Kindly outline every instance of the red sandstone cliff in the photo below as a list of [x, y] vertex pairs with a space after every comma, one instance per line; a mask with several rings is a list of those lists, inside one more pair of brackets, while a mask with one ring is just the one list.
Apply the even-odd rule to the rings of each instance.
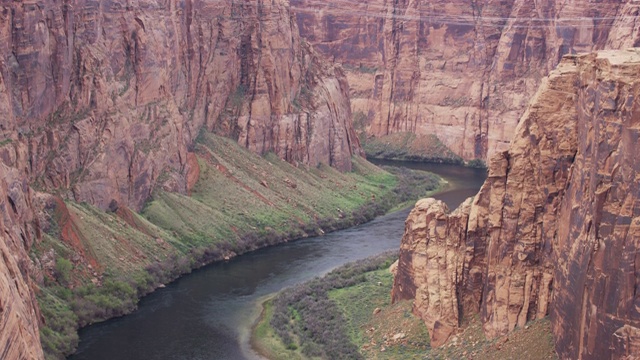
[[41, 237], [31, 187], [79, 202], [84, 201], [103, 209], [124, 206], [139, 210], [157, 185], [179, 193], [188, 193], [198, 177], [198, 165], [191, 148], [202, 128], [228, 136], [257, 153], [273, 152], [290, 162], [314, 165], [323, 162], [342, 170], [351, 170], [351, 157], [361, 151], [352, 127], [347, 84], [342, 69], [321, 59], [308, 44], [300, 39], [296, 23], [289, 10], [288, 0], [264, 1], [136, 0], [4, 1], [0, 1], [0, 205], [2, 209], [0, 250], [0, 359], [42, 358], [38, 330], [39, 317], [29, 273], [29, 247]]
[[620, 359], [640, 354], [640, 274], [637, 269], [640, 256], [639, 162], [637, 152], [640, 123], [640, 80], [640, 51], [628, 50], [566, 57], [542, 84], [520, 122], [509, 150], [495, 155], [490, 164], [488, 178], [478, 195], [450, 215], [443, 203], [430, 199], [420, 201], [408, 218], [392, 295], [394, 300], [413, 299], [415, 311], [425, 320], [435, 346], [442, 344], [458, 327], [464, 314], [479, 312], [488, 338], [503, 335], [528, 321], [551, 314], [557, 352], [562, 359]]
[[368, 116], [368, 135], [379, 136], [399, 132], [436, 135], [453, 151], [466, 159], [479, 158], [488, 159], [494, 154], [506, 150], [514, 134], [517, 123], [541, 81], [557, 64], [563, 54], [589, 51], [606, 48], [622, 49], [640, 44], [640, 36], [637, 18], [640, 7], [636, 2], [615, 0], [593, 1], [520, 0], [386, 1], [379, 0], [362, 2], [347, 0], [331, 1], [291, 0], [302, 33], [317, 49], [344, 64], [351, 89], [352, 109]]
[[94, 1], [78, 0], [61, 2], [47, 1], [2, 2], [0, 12], [0, 110], [1, 158], [5, 163], [18, 169], [41, 188], [59, 191], [77, 201], [86, 201], [105, 209], [113, 201], [139, 209], [163, 172], [171, 174], [171, 181], [164, 185], [186, 193], [185, 174], [189, 173], [189, 148], [202, 128], [228, 135], [258, 153], [273, 151], [289, 161], [310, 164], [324, 162], [343, 170], [351, 169], [350, 156], [360, 148], [351, 128], [348, 89], [342, 70], [322, 61], [300, 37], [286, 0], [272, 1], [213, 2], [186, 0]]
[[31, 263], [28, 256], [28, 251], [38, 236], [39, 228], [33, 217], [30, 190], [27, 182], [23, 180], [15, 169], [11, 169], [0, 163], [0, 343], [0, 359], [36, 359], [43, 358], [43, 353], [40, 345], [38, 309], [32, 287], [32, 281], [30, 275]]

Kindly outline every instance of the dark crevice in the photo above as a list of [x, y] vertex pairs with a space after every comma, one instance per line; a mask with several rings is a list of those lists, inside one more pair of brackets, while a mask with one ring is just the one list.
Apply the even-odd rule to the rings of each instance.
[[7, 199], [12, 208], [13, 212], [17, 214], [18, 213], [17, 210], [16, 206], [14, 202], [11, 198], [12, 197], [7, 196]]

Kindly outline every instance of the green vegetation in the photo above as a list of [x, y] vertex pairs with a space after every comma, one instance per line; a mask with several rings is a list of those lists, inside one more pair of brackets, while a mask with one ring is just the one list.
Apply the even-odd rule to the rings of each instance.
[[355, 285], [349, 287], [333, 290], [329, 294], [330, 299], [334, 301], [344, 316], [346, 321], [347, 329], [350, 340], [360, 348], [364, 343], [364, 337], [361, 328], [367, 324], [376, 308], [380, 308], [389, 305], [390, 297], [390, 291], [393, 281], [393, 275], [388, 269], [387, 263], [384, 263], [379, 270], [368, 272], [364, 274], [366, 280]]
[[454, 98], [447, 96], [446, 96], [441, 103], [438, 104], [441, 106], [454, 107], [458, 107], [467, 106], [472, 103], [472, 99], [468, 97], [464, 96], [458, 97], [459, 98]]
[[56, 261], [55, 272], [56, 274], [56, 278], [58, 282], [65, 285], [69, 282], [70, 276], [71, 271], [73, 266], [71, 262], [64, 258], [58, 258]]
[[[76, 328], [133, 311], [141, 296], [191, 270], [215, 261], [225, 260], [254, 249], [290, 240], [316, 235], [366, 222], [408, 200], [414, 200], [437, 188], [439, 180], [436, 176], [420, 171], [398, 170], [393, 174], [377, 167], [358, 157], [353, 158], [353, 171], [344, 173], [322, 164], [316, 167], [294, 166], [271, 153], [262, 157], [249, 152], [231, 140], [201, 131], [195, 148], [200, 168], [200, 176], [189, 196], [163, 191], [159, 185], [142, 211], [138, 214], [123, 207], [106, 212], [87, 204], [60, 200], [47, 206], [44, 239], [33, 247], [33, 258], [41, 259], [48, 256], [55, 260], [49, 268], [45, 267], [45, 284], [38, 299], [46, 321], [42, 331], [42, 341], [49, 358], [60, 358], [74, 351], [77, 344]], [[171, 171], [165, 171], [159, 182], [171, 179]], [[289, 343], [287, 352], [301, 352], [300, 346], [296, 349]]]
[[330, 295], [347, 320], [348, 334], [351, 340], [359, 349], [364, 358], [405, 359], [422, 359], [429, 348], [429, 335], [427, 329], [422, 320], [412, 314], [411, 309], [411, 302], [406, 301], [391, 305], [390, 300], [391, 289], [393, 284], [393, 276], [386, 266], [381, 269], [366, 273], [367, 281], [354, 286], [333, 291]]
[[69, 289], [59, 286], [51, 286], [41, 290], [37, 297], [41, 312], [45, 320], [44, 324], [40, 328], [41, 340], [45, 354], [46, 359], [54, 359], [58, 358], [60, 354], [68, 353], [74, 350], [75, 346], [78, 342], [78, 335], [76, 331], [77, 325], [77, 317], [72, 311], [68, 302], [72, 295]]
[[487, 167], [487, 166], [484, 160], [480, 159], [475, 159], [468, 161], [465, 165], [465, 166], [473, 168], [486, 169]]
[[271, 359], [288, 360], [300, 360], [305, 358], [300, 349], [295, 343], [292, 343], [285, 345], [269, 324], [269, 321], [264, 321], [264, 319], [271, 319], [273, 316], [273, 303], [271, 299], [263, 303], [263, 311], [261, 315], [259, 323], [254, 327], [253, 332], [252, 346], [256, 348], [260, 353], [267, 354]]
[[236, 89], [230, 96], [229, 101], [231, 106], [235, 108], [237, 108], [241, 107], [245, 100], [247, 93], [248, 90], [246, 85], [238, 85]]
[[462, 329], [443, 347], [431, 348], [427, 329], [423, 321], [412, 313], [412, 301], [402, 301], [390, 305], [390, 296], [394, 278], [388, 268], [391, 262], [397, 258], [396, 253], [387, 253], [349, 264], [335, 270], [326, 276], [285, 290], [263, 304], [264, 310], [252, 333], [252, 345], [263, 355], [271, 359], [307, 359], [312, 358], [335, 359], [455, 359], [471, 358], [478, 359], [526, 359], [530, 360], [557, 359], [553, 347], [553, 341], [548, 319], [536, 320], [502, 338], [486, 339], [478, 315], [464, 319]]
[[298, 92], [292, 101], [293, 107], [299, 110], [306, 108], [311, 107], [313, 102], [313, 92], [308, 78], [301, 86]]
[[[300, 349], [300, 354], [307, 358], [350, 359], [361, 359], [362, 355], [353, 341], [357, 319], [342, 311], [333, 298], [343, 296], [340, 290], [370, 283], [378, 287], [378, 276], [370, 275], [377, 270], [386, 269], [397, 256], [396, 252], [391, 252], [345, 265], [331, 272], [323, 278], [318, 278], [282, 291], [274, 298], [269, 310], [255, 329], [263, 329], [267, 322], [287, 349]], [[265, 333], [271, 335], [268, 331], [262, 330], [260, 334], [254, 332], [254, 342], [267, 356], [274, 358], [275, 354], [281, 352], [281, 346], [273, 346], [272, 337], [263, 342]], [[357, 301], [351, 308], [361, 305], [367, 307], [371, 305]], [[364, 301], [369, 302], [367, 297]]]
[[363, 72], [361, 73], [375, 74], [378, 70], [378, 68], [376, 67], [369, 67], [362, 64], [360, 64], [359, 68], [358, 66], [358, 71]]
[[381, 137], [367, 139], [363, 143], [363, 147], [368, 157], [380, 159], [398, 160], [405, 161], [416, 161], [455, 164], [464, 165], [463, 160], [442, 143], [436, 135], [417, 135], [413, 133], [397, 133]]

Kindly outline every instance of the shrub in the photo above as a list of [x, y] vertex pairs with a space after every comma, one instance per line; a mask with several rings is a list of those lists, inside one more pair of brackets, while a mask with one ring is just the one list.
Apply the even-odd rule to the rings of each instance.
[[72, 263], [68, 260], [64, 258], [60, 257], [56, 259], [55, 272], [57, 281], [61, 284], [65, 285], [69, 283], [71, 271], [73, 267]]
[[389, 252], [378, 256], [345, 265], [331, 272], [324, 277], [283, 290], [273, 301], [274, 307], [273, 316], [270, 321], [271, 326], [289, 350], [299, 345], [292, 339], [297, 338], [303, 354], [310, 357], [321, 357], [333, 359], [362, 359], [357, 347], [350, 342], [345, 325], [345, 320], [337, 306], [329, 297], [329, 291], [355, 285], [367, 281], [364, 273], [386, 267], [397, 258], [397, 253]]

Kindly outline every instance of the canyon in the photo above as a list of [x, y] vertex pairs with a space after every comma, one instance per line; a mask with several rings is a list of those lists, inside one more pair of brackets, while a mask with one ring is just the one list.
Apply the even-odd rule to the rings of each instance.
[[442, 345], [459, 329], [463, 318], [479, 314], [487, 338], [505, 335], [530, 321], [550, 315], [558, 355], [563, 359], [635, 359], [640, 352], [640, 307], [638, 261], [640, 257], [638, 230], [640, 215], [638, 204], [638, 167], [636, 152], [639, 125], [638, 108], [640, 50], [630, 49], [625, 51], [604, 51], [583, 55], [567, 55], [543, 83], [522, 118], [510, 148], [494, 156], [489, 166], [488, 178], [478, 194], [451, 213], [443, 203], [432, 199], [420, 200], [408, 218], [392, 295], [394, 301], [412, 299], [414, 310], [427, 324], [433, 345]]
[[47, 191], [54, 189], [77, 201], [87, 201], [105, 210], [113, 202], [139, 210], [164, 170], [171, 179], [160, 185], [184, 193], [188, 192], [188, 174], [193, 172], [189, 148], [202, 129], [229, 136], [251, 150], [261, 154], [271, 151], [291, 162], [315, 165], [322, 161], [342, 170], [349, 170], [351, 155], [360, 149], [348, 123], [351, 116], [346, 81], [339, 68], [320, 60], [309, 46], [300, 40], [295, 22], [291, 22], [287, 1], [225, 4], [202, 1], [81, 1], [62, 4], [53, 1], [4, 4], [1, 15], [0, 109], [4, 115], [1, 126], [3, 144], [0, 153], [4, 163], [20, 170], [33, 183]]
[[[447, 341], [468, 314], [480, 314], [487, 337], [502, 336], [532, 320], [550, 315], [560, 358], [628, 358], [640, 352], [637, 179], [637, 102], [640, 53], [625, 48], [640, 45], [639, 4], [629, 1], [414, 1], [374, 2], [295, 0], [216, 2], [201, 0], [126, 0], [0, 1], [0, 334], [0, 358], [43, 359], [42, 342], [54, 358], [73, 351], [76, 327], [133, 310], [137, 298], [192, 268], [291, 238], [277, 229], [286, 228], [299, 237], [322, 233], [335, 219], [368, 218], [356, 212], [362, 207], [381, 208], [376, 194], [391, 192], [393, 178], [364, 162], [360, 140], [404, 133], [433, 137], [465, 160], [488, 160], [489, 178], [477, 196], [450, 214], [443, 203], [421, 200], [408, 218], [392, 299], [414, 299], [414, 311], [426, 321], [434, 347]], [[51, 321], [53, 314], [64, 314], [65, 323]], [[95, 307], [99, 301], [108, 303], [109, 312]], [[88, 315], [74, 307], [79, 304], [87, 307]], [[578, 55], [600, 49], [623, 49]]]
[[363, 2], [343, 0], [329, 2], [313, 0], [291, 0], [292, 8], [296, 15], [301, 33], [318, 51], [343, 64], [351, 90], [351, 104], [356, 125], [365, 137], [383, 138], [394, 133], [413, 133], [425, 136], [425, 143], [432, 144], [428, 137], [434, 135], [452, 151], [466, 160], [477, 159], [488, 160], [495, 154], [507, 150], [519, 120], [542, 80], [559, 62], [563, 55], [587, 52], [602, 49], [623, 49], [640, 44], [640, 36], [637, 18], [640, 5], [631, 1], [575, 1], [567, 2], [552, 0], [535, 1], [519, 0], [387, 1], [379, 0]]
[[[200, 176], [202, 156], [208, 157], [209, 165], [225, 170], [205, 149], [197, 155], [196, 140], [206, 141], [209, 131], [232, 138], [242, 146], [258, 154], [272, 153], [296, 166], [314, 168], [323, 163], [342, 171], [352, 171], [352, 157], [362, 154], [352, 126], [347, 83], [341, 68], [323, 60], [300, 36], [287, 1], [217, 2], [185, 0], [81, 0], [73, 1], [0, 1], [0, 150], [2, 186], [2, 206], [0, 313], [0, 358], [43, 358], [39, 333], [44, 321], [36, 303], [36, 295], [49, 299], [51, 294], [40, 288], [58, 278], [67, 280], [69, 267], [73, 268], [69, 288], [101, 283], [105, 271], [123, 271], [123, 261], [133, 265], [127, 271], [149, 267], [152, 254], [158, 260], [181, 253], [165, 243], [172, 235], [155, 233], [133, 213], [143, 209], [155, 193], [168, 193], [185, 196], [191, 194]], [[101, 242], [118, 232], [91, 232], [99, 223], [88, 223], [95, 210], [116, 214], [150, 241], [157, 242], [155, 255], [141, 248], [129, 248], [132, 253], [100, 257]], [[67, 348], [74, 341], [65, 339], [57, 341]], [[61, 310], [54, 305], [46, 311]]]

